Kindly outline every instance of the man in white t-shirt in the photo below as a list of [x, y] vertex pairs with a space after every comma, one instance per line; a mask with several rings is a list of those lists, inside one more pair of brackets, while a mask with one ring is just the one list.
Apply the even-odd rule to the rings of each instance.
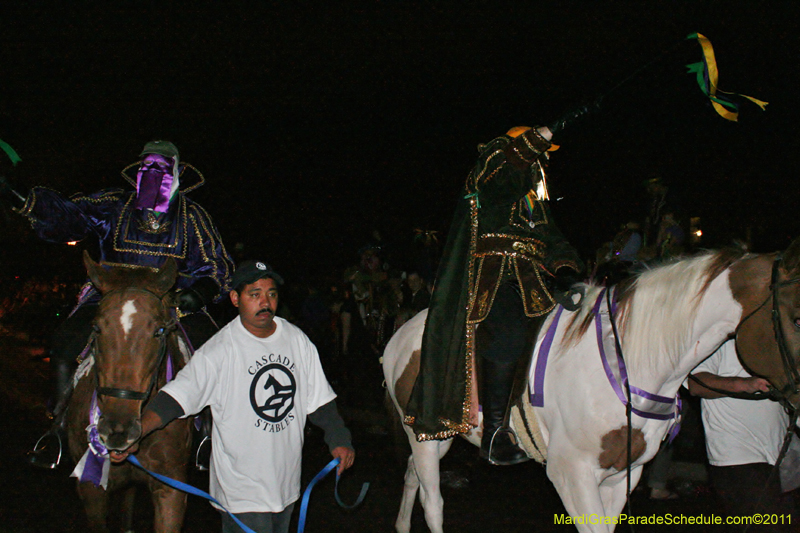
[[[340, 459], [339, 473], [351, 466], [355, 456], [350, 435], [336, 408], [335, 395], [325, 377], [316, 348], [300, 329], [275, 315], [278, 303], [278, 287], [284, 281], [267, 263], [246, 261], [234, 272], [230, 299], [240, 314], [204, 344], [171, 382], [162, 388], [142, 415], [142, 435], [162, 427], [175, 418], [193, 415], [209, 405], [214, 419], [209, 493], [248, 526], [259, 532], [287, 532], [294, 504], [300, 496], [301, 459], [306, 419], [324, 429], [326, 442], [333, 456]], [[241, 530], [228, 515], [222, 513], [222, 533], [237, 532]], [[128, 455], [113, 453], [112, 460], [122, 460]]]
[[702, 383], [688, 379], [688, 388], [692, 395], [701, 397], [702, 420], [704, 426], [711, 481], [718, 496], [730, 515], [742, 516], [756, 512], [786, 514], [792, 511], [791, 499], [782, 495], [778, 472], [771, 472], [779, 455], [788, 423], [788, 417], [780, 403], [767, 399], [759, 400], [743, 399], [727, 396], [717, 391], [724, 391], [730, 394], [764, 392], [769, 391], [769, 381], [750, 375], [739, 362], [734, 341], [730, 340], [693, 370], [692, 375]]

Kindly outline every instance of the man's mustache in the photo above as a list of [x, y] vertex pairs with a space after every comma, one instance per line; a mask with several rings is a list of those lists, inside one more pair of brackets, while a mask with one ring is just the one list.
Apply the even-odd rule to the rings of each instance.
[[266, 313], [270, 315], [274, 315], [274, 311], [270, 308], [266, 307], [258, 311], [256, 314], [258, 316]]

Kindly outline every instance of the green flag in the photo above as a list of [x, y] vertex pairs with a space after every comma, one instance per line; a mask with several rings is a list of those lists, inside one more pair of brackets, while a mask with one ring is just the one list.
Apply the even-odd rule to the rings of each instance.
[[21, 161], [21, 159], [15, 150], [7, 143], [0, 139], [0, 147], [8, 156], [11, 160], [13, 165], [16, 166], [17, 163]]

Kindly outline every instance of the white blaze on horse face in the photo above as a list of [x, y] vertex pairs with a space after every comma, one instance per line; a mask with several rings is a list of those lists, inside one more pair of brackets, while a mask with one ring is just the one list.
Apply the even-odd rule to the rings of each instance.
[[122, 307], [122, 312], [120, 318], [121, 325], [123, 329], [126, 338], [132, 328], [133, 322], [133, 315], [136, 314], [137, 310], [136, 306], [133, 300], [128, 300]]

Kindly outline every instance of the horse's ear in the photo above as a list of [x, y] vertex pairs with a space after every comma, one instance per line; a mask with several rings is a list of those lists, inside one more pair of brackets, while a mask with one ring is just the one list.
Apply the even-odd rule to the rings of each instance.
[[788, 275], [794, 273], [800, 269], [800, 238], [796, 238], [790, 245], [783, 255], [783, 259], [782, 264]]
[[161, 295], [165, 294], [174, 286], [177, 275], [177, 264], [173, 258], [168, 258], [167, 260], [157, 272], [157, 276], [155, 282], [155, 288], [157, 293]]
[[83, 260], [89, 277], [93, 285], [101, 292], [103, 292], [103, 287], [104, 281], [103, 279], [105, 271], [100, 265], [92, 260], [87, 250], [83, 250]]

